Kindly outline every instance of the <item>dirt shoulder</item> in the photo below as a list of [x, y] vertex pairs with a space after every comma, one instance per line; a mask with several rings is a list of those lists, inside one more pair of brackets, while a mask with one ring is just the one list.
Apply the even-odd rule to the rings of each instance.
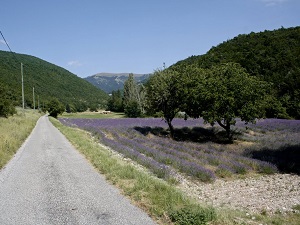
[[213, 183], [208, 184], [197, 182], [192, 182], [185, 179], [182, 179], [179, 187], [190, 196], [194, 197], [200, 201], [205, 202], [216, 207], [226, 207], [244, 210], [244, 211], [254, 213], [263, 213], [261, 212], [272, 213], [294, 211], [293, 207], [296, 205], [300, 205], [300, 176], [287, 174], [276, 174], [272, 175], [268, 175], [228, 181], [221, 180], [217, 180]]

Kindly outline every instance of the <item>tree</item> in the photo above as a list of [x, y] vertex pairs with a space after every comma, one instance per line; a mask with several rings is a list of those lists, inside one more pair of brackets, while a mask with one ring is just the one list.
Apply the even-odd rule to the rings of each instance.
[[137, 101], [130, 101], [132, 102], [128, 102], [126, 107], [124, 111], [127, 116], [131, 118], [135, 118], [140, 117], [142, 113], [138, 104]]
[[70, 105], [69, 102], [66, 106], [66, 112], [69, 113], [75, 113], [76, 112], [76, 108], [75, 107], [72, 103]]
[[65, 110], [65, 108], [63, 104], [57, 99], [56, 98], [53, 98], [48, 102], [47, 106], [47, 110], [49, 113], [49, 115], [55, 118], [57, 118], [58, 114], [62, 114]]
[[130, 73], [128, 78], [124, 83], [124, 102], [123, 100], [125, 108], [127, 104], [131, 101], [137, 101], [137, 85], [135, 81], [132, 73]]
[[212, 125], [216, 122], [223, 128], [226, 130], [227, 137], [231, 140], [232, 138], [231, 126], [236, 124], [236, 118], [239, 118], [246, 123], [254, 123], [256, 118], [263, 118], [265, 115], [267, 92], [270, 88], [270, 84], [260, 80], [256, 77], [250, 76], [238, 63], [227, 63], [215, 66], [208, 71], [210, 73], [200, 82], [202, 84], [200, 89], [195, 90], [199, 92], [198, 99], [195, 101], [199, 103], [199, 116], [203, 117], [204, 120]]
[[127, 80], [125, 81], [124, 86], [124, 95], [123, 100], [124, 110], [126, 114], [126, 111], [131, 111], [131, 109], [127, 109], [127, 108], [132, 106], [133, 102], [136, 102], [136, 104], [138, 108], [136, 111], [137, 112], [144, 113], [144, 107], [145, 95], [145, 91], [143, 85], [138, 85], [134, 79], [133, 74], [129, 74], [129, 76]]
[[12, 115], [16, 113], [15, 107], [14, 104], [13, 97], [6, 87], [0, 84], [0, 116], [9, 117], [7, 116]]
[[181, 100], [180, 95], [181, 93], [176, 90], [177, 85], [176, 84], [178, 77], [178, 73], [173, 70], [158, 70], [154, 72], [153, 76], [151, 76], [146, 85], [147, 95], [146, 94], [147, 108], [149, 113], [162, 112], [165, 122], [168, 124], [170, 132], [172, 138], [174, 138], [174, 128], [172, 124], [172, 121], [176, 115], [179, 111], [181, 104]]
[[122, 94], [120, 90], [116, 90], [118, 91], [112, 91], [112, 94], [109, 100], [108, 101], [108, 107], [107, 109], [111, 111], [118, 112], [123, 112], [124, 110], [123, 103]]

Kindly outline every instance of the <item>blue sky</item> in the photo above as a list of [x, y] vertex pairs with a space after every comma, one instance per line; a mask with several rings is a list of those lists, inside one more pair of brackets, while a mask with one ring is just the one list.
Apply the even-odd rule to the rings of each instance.
[[[211, 47], [219, 44], [240, 34], [278, 29], [282, 26], [286, 28], [300, 25], [300, 0], [84, 0], [2, 0], [0, 4], [0, 29], [13, 52], [28, 54], [35, 56], [65, 68], [80, 77], [86, 77], [101, 72], [113, 72], [152, 73], [155, 69], [162, 68], [164, 62], [167, 67], [192, 55], [201, 55], [206, 53]], [[9, 50], [0, 36], [0, 50]]]

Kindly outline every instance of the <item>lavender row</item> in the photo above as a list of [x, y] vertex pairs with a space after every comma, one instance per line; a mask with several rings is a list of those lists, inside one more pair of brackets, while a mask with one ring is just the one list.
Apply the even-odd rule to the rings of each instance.
[[[103, 129], [112, 136], [119, 145], [123, 145], [125, 149], [129, 147], [130, 149], [134, 149], [139, 152], [153, 159], [158, 162], [163, 164], [172, 166], [174, 168], [178, 169], [179, 171], [195, 177], [203, 181], [211, 181], [215, 179], [215, 176], [213, 172], [194, 162], [182, 159], [175, 154], [166, 153], [157, 149], [146, 146], [133, 139], [124, 138], [119, 135], [124, 136], [124, 130], [115, 128], [108, 129], [107, 127]], [[142, 140], [142, 135], [140, 135], [140, 136]]]
[[149, 157], [146, 156], [137, 151], [133, 148], [128, 147], [121, 144], [117, 141], [115, 141], [106, 137], [104, 133], [99, 130], [97, 132], [100, 138], [102, 143], [108, 146], [122, 154], [126, 157], [131, 159], [146, 167], [147, 168], [152, 172], [158, 176], [159, 178], [168, 179], [172, 177], [172, 174], [170, 168], [165, 165], [158, 162]]
[[[170, 176], [170, 171], [161, 173], [171, 166], [187, 174], [203, 180], [213, 180], [215, 177], [214, 172], [220, 176], [226, 176], [234, 173], [243, 174], [251, 170], [267, 173], [277, 172], [277, 168], [272, 164], [257, 160], [226, 152], [222, 152], [211, 148], [200, 148], [196, 143], [176, 142], [169, 139], [157, 137], [146, 137], [133, 128], [137, 126], [142, 127], [150, 125], [155, 126], [162, 126], [166, 124], [160, 119], [150, 119], [65, 119], [61, 119], [61, 122], [67, 125], [76, 126], [80, 128], [93, 131], [102, 135], [102, 142], [125, 155], [137, 161], [141, 164], [146, 166], [155, 173], [160, 174], [165, 174], [166, 177]], [[105, 137], [104, 132], [111, 137], [109, 138]], [[182, 127], [182, 120], [177, 125]], [[203, 121], [199, 120], [198, 123], [203, 125]], [[196, 124], [189, 124], [191, 126]], [[186, 127], [187, 124], [183, 123]]]
[[205, 164], [209, 164], [213, 166], [217, 166], [222, 165], [228, 168], [228, 172], [235, 173], [245, 173], [250, 170], [252, 170], [267, 173], [272, 173], [277, 172], [277, 168], [273, 165], [259, 160], [256, 160], [234, 154], [230, 153], [217, 151], [213, 149], [209, 149], [205, 150], [201, 149], [197, 145], [189, 143], [172, 143], [169, 139], [161, 138], [151, 138], [151, 141], [145, 140], [142, 135], [137, 136], [137, 131], [133, 132], [127, 129], [127, 134], [123, 133], [129, 138], [135, 139], [136, 142], [140, 143], [144, 143], [146, 146], [151, 147], [166, 153], [179, 157], [188, 161], [200, 163], [201, 165]]
[[157, 161], [166, 165], [169, 165], [188, 175], [193, 176], [201, 180], [202, 181], [211, 181], [215, 179], [215, 175], [212, 171], [207, 169], [199, 164], [193, 160], [187, 160], [178, 156], [178, 154], [176, 154], [176, 150], [174, 151], [161, 151], [161, 149], [157, 148], [152, 148], [144, 145], [140, 143], [135, 140], [118, 137], [117, 139], [118, 143], [122, 143], [124, 147], [129, 147], [136, 150], [141, 153], [145, 154], [147, 156], [152, 158]]

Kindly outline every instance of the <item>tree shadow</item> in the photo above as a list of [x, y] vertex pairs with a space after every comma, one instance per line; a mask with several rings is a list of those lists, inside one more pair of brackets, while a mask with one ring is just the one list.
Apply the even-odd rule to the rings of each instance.
[[293, 173], [299, 175], [300, 175], [300, 144], [296, 144], [298, 145], [289, 145], [283, 146], [277, 149], [264, 148], [259, 150], [250, 150], [245, 154], [249, 157], [260, 160], [269, 162], [275, 165], [276, 165], [280, 172], [287, 173]]
[[[188, 128], [190, 127], [183, 127], [181, 128], [175, 128], [174, 131], [174, 140], [177, 141], [187, 141], [200, 143], [213, 142], [223, 144], [230, 144], [233, 142], [227, 138], [226, 133], [226, 132], [215, 128], [215, 127], [208, 128], [198, 127]], [[149, 134], [151, 134], [157, 136], [166, 138], [170, 138], [170, 134], [169, 130], [161, 127], [134, 127], [135, 131], [136, 130], [145, 136]], [[238, 135], [237, 131], [235, 134]]]

